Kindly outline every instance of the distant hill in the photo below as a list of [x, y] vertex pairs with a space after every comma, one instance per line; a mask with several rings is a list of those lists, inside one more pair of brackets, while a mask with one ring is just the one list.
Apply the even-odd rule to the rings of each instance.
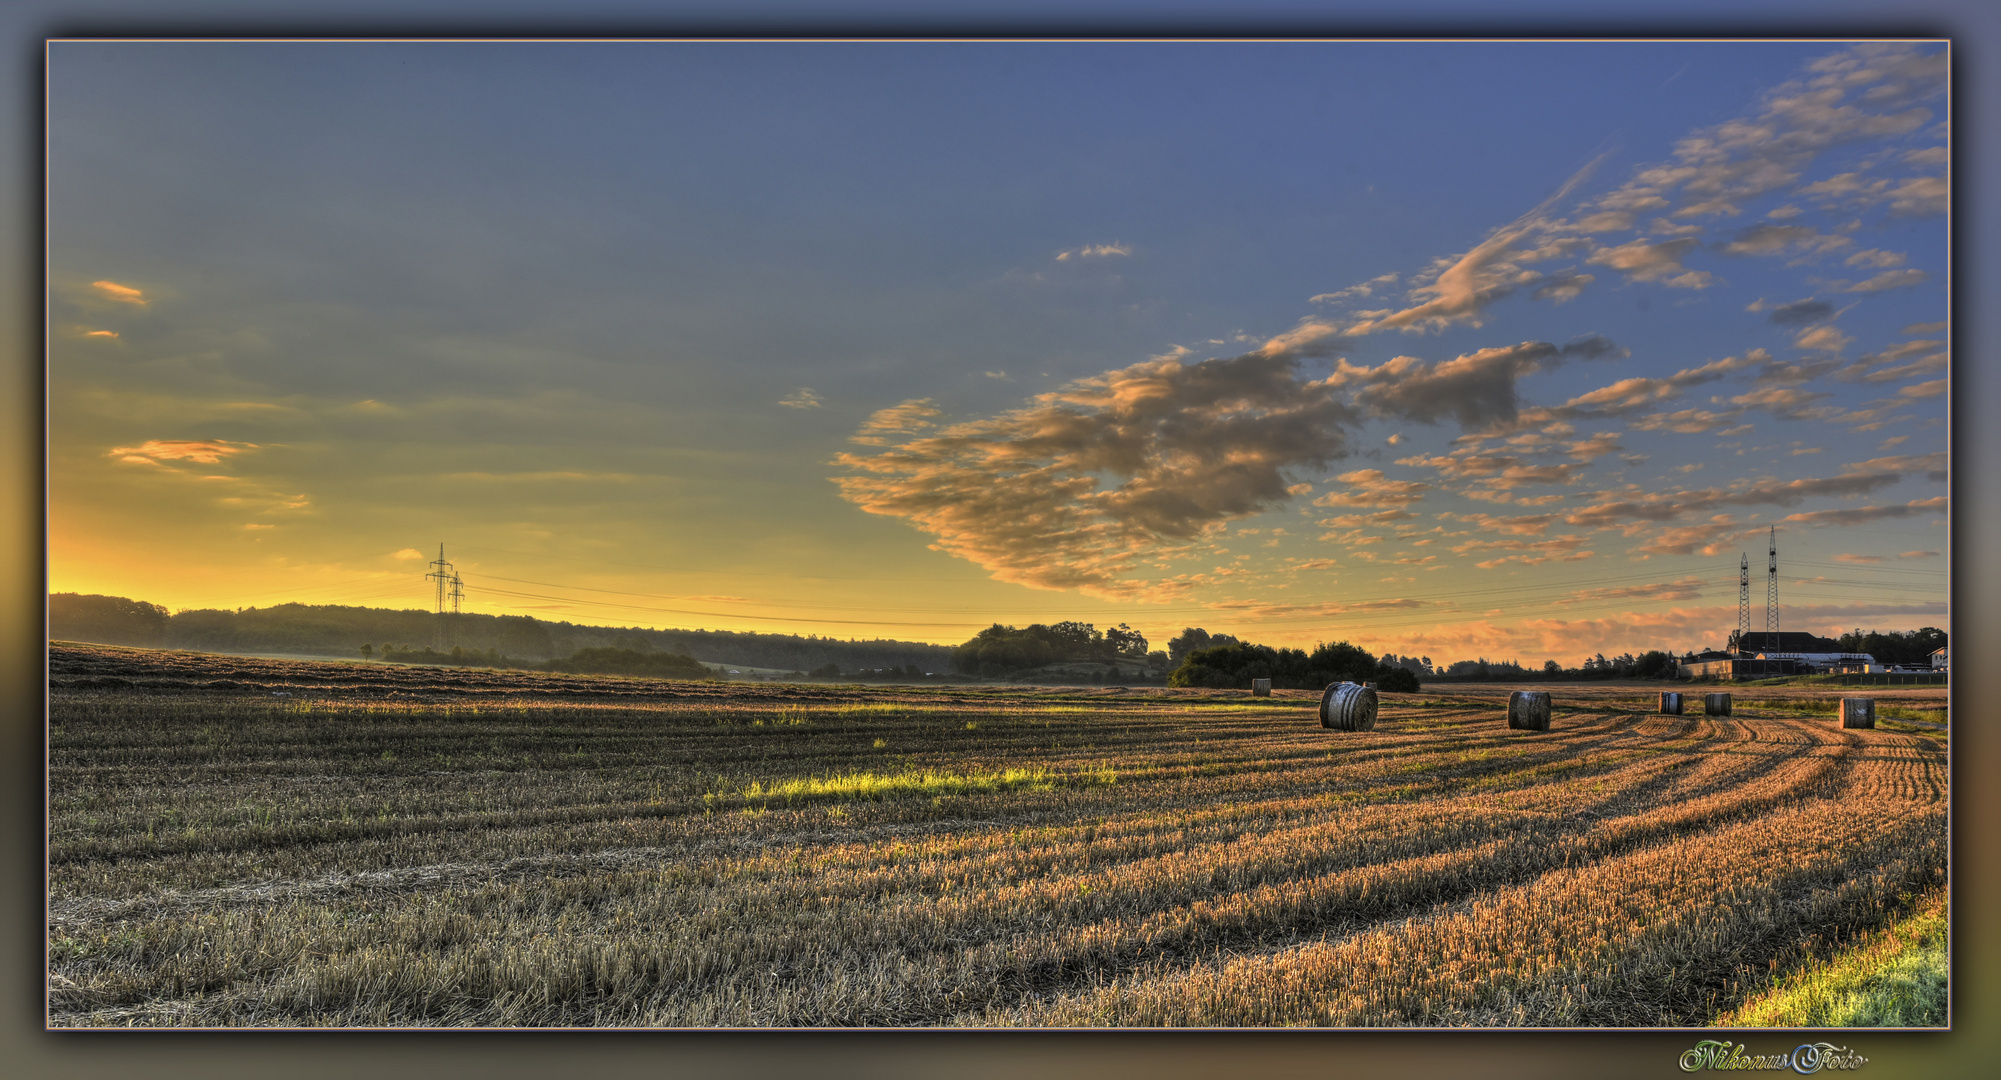
[[[170, 613], [164, 607], [122, 597], [57, 592], [49, 596], [50, 639], [215, 652], [251, 652], [360, 657], [361, 647], [415, 649], [433, 645], [439, 616], [425, 611], [292, 603], [239, 610], [193, 609]], [[849, 640], [811, 636], [700, 630], [597, 627], [518, 616], [463, 614], [453, 617], [453, 642], [469, 651], [489, 651], [524, 660], [565, 659], [590, 648], [684, 653], [704, 662], [806, 672], [832, 663], [847, 673], [863, 668], [913, 667], [943, 672], [951, 661], [952, 647], [883, 639]]]

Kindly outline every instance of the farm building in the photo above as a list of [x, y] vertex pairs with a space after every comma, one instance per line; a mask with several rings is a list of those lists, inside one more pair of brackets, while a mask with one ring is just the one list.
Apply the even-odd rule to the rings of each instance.
[[1789, 658], [1776, 659], [1725, 657], [1714, 659], [1700, 659], [1681, 662], [1676, 668], [1676, 677], [1682, 679], [1710, 679], [1733, 680], [1770, 678], [1801, 673], [1797, 662]]
[[1930, 664], [1933, 669], [1939, 671], [1949, 671], [1949, 646], [1934, 650], [1930, 655]]

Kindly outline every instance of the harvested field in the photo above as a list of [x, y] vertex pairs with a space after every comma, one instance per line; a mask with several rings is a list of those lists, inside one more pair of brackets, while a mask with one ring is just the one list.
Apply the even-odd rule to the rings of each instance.
[[[1939, 718], [1844, 731], [1813, 695], [1739, 688], [1733, 717], [1652, 716], [1656, 685], [1470, 684], [1384, 695], [1374, 732], [1321, 729], [1315, 692], [870, 687], [716, 684], [268, 660], [59, 645], [51, 650], [49, 1012], [55, 1026], [712, 1026], [999, 1025], [1700, 1026], [1727, 1015], [1786, 976], [1906, 917], [1946, 880], [1944, 691], [1918, 688], [1871, 695]], [[1550, 732], [1507, 730], [1508, 690], [1552, 691]]]

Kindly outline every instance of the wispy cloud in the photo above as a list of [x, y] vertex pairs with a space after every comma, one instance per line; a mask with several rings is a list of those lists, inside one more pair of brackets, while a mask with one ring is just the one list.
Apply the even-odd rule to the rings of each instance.
[[215, 464], [230, 456], [258, 448], [257, 444], [222, 440], [148, 440], [136, 446], [112, 448], [107, 455], [123, 461], [138, 463], [152, 463], [181, 460], [204, 464]]
[[92, 283], [92, 287], [102, 296], [116, 301], [143, 306], [148, 302], [142, 290], [107, 280], [100, 280]]
[[801, 387], [779, 400], [778, 404], [789, 408], [800, 409], [820, 408], [823, 403], [819, 394], [811, 388]]
[[1880, 520], [1905, 518], [1919, 515], [1945, 512], [1948, 504], [1947, 497], [1939, 496], [1896, 505], [1827, 510], [1791, 514], [1781, 520], [1785, 522], [1817, 527], [1857, 525]]
[[1055, 261], [1068, 261], [1074, 258], [1097, 258], [1117, 256], [1131, 256], [1132, 248], [1128, 245], [1120, 243], [1105, 244], [1087, 245], [1078, 248], [1061, 251], [1055, 257]]

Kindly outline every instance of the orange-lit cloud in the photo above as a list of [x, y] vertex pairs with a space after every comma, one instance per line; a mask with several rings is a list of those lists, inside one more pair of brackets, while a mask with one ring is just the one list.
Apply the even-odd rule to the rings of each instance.
[[1606, 266], [1624, 273], [1631, 281], [1654, 282], [1671, 287], [1695, 289], [1707, 288], [1713, 281], [1713, 275], [1706, 271], [1687, 269], [1682, 261], [1699, 246], [1700, 242], [1691, 236], [1657, 243], [1637, 240], [1615, 247], [1599, 248], [1586, 259], [1587, 263]]
[[103, 296], [114, 300], [143, 306], [147, 303], [142, 290], [106, 280], [101, 280], [92, 283], [93, 288], [97, 289]]
[[219, 463], [223, 458], [251, 449], [257, 449], [257, 444], [222, 440], [148, 440], [135, 447], [117, 447], [110, 450], [109, 455], [127, 461], [156, 463], [169, 460], [183, 460], [205, 464]]
[[116, 339], [120, 337], [118, 332], [106, 330], [92, 330], [87, 332], [82, 336], [91, 337], [100, 337], [112, 339]]
[[1348, 490], [1331, 492], [1314, 500], [1312, 505], [1329, 507], [1342, 506], [1364, 508], [1390, 508], [1401, 509], [1423, 498], [1423, 492], [1431, 487], [1426, 483], [1389, 480], [1380, 470], [1366, 469], [1342, 474], [1337, 478]]
[[419, 560], [425, 558], [425, 554], [413, 548], [405, 548], [393, 553], [391, 557], [401, 560]]

